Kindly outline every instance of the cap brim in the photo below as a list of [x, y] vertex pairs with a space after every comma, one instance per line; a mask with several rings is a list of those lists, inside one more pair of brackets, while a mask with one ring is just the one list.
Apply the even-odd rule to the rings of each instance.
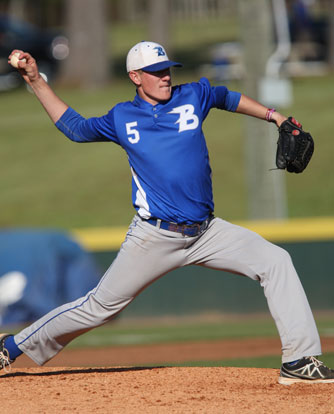
[[153, 64], [142, 68], [140, 69], [147, 72], [154, 72], [164, 70], [173, 66], [180, 67], [182, 67], [182, 64], [177, 62], [171, 61], [167, 60], [169, 61], [164, 61]]

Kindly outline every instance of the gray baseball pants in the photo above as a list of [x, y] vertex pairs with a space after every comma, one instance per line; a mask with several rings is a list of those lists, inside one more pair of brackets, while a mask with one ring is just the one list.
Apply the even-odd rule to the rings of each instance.
[[316, 356], [321, 354], [320, 340], [314, 319], [304, 291], [289, 255], [285, 250], [267, 241], [257, 234], [244, 228], [229, 223], [219, 218], [214, 218], [203, 233], [194, 237], [188, 237], [181, 234], [160, 229], [135, 216], [130, 226], [126, 237], [117, 256], [96, 287], [85, 296], [71, 303], [60, 306], [14, 336], [14, 340], [20, 349], [40, 366], [53, 357], [74, 338], [110, 320], [123, 309], [147, 286], [173, 269], [188, 265], [199, 265], [243, 275], [261, 283], [271, 314], [276, 324], [282, 344], [282, 362], [289, 362], [305, 356]]

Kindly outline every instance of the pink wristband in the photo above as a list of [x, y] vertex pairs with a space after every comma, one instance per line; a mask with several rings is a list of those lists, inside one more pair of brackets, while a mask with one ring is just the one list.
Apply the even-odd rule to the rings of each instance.
[[276, 109], [272, 108], [271, 109], [267, 109], [266, 115], [265, 119], [269, 122], [273, 121], [272, 120], [272, 116], [275, 111], [276, 113]]

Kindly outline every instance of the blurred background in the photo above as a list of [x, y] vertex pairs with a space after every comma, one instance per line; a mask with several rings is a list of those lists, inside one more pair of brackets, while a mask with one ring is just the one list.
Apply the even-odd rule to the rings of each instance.
[[[334, 86], [334, 1], [330, 0], [158, 0], [0, 0], [0, 207], [0, 224], [3, 236], [3, 257], [7, 257], [8, 237], [17, 237], [12, 246], [21, 246], [22, 238], [33, 236], [34, 243], [23, 244], [22, 250], [30, 249], [31, 255], [43, 260], [39, 245], [46, 239], [59, 269], [70, 266], [69, 256], [59, 252], [59, 233], [63, 235], [65, 244], [78, 243], [99, 267], [85, 287], [93, 285], [114, 258], [134, 213], [131, 203], [131, 177], [126, 156], [118, 146], [105, 143], [78, 145], [66, 139], [51, 123], [38, 102], [25, 86], [17, 72], [7, 64], [7, 58], [12, 49], [17, 48], [30, 52], [58, 95], [85, 117], [104, 115], [119, 101], [132, 100], [135, 92], [127, 77], [125, 63], [127, 51], [140, 40], [154, 40], [166, 46], [169, 57], [183, 63], [184, 67], [173, 71], [174, 83], [194, 81], [205, 75], [215, 85], [223, 85], [242, 92], [287, 115], [294, 115], [315, 138], [315, 153], [309, 166], [300, 176], [275, 170], [277, 131], [274, 125], [232, 114], [212, 110], [204, 126], [212, 164], [216, 215], [247, 226], [287, 249], [292, 255], [313, 307], [317, 310], [333, 310], [334, 302], [331, 257], [334, 246], [333, 108]], [[175, 315], [209, 312], [267, 312], [261, 289], [250, 281], [217, 272], [190, 267], [174, 272], [148, 289], [124, 311], [124, 316]], [[27, 270], [17, 268], [21, 258], [13, 248], [14, 260], [0, 269], [0, 289], [3, 293], [10, 273], [15, 273], [12, 304], [24, 301], [28, 285], [15, 272], [24, 273], [30, 281], [36, 280], [31, 269], [43, 268], [35, 264]], [[10, 305], [8, 298], [0, 310], [4, 323]], [[58, 288], [58, 303], [68, 298], [59, 294], [64, 282]], [[38, 277], [46, 277], [46, 270], [39, 270]], [[27, 312], [29, 319], [39, 315]]]

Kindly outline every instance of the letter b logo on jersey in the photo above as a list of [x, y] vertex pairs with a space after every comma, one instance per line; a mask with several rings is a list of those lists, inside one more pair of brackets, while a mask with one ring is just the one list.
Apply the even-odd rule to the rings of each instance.
[[198, 117], [194, 112], [194, 106], [190, 104], [186, 104], [175, 108], [171, 111], [168, 113], [176, 113], [180, 115], [178, 121], [177, 119], [176, 124], [179, 123], [179, 132], [183, 132], [182, 131], [195, 129], [199, 126], [199, 121]]

